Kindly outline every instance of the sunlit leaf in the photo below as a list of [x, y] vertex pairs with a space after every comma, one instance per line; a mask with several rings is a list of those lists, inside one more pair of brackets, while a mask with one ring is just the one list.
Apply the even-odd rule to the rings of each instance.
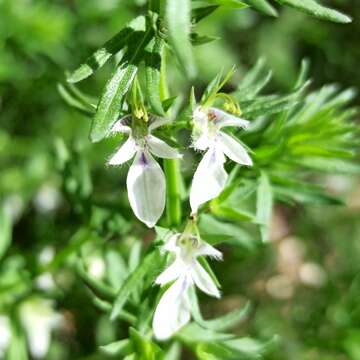
[[266, 0], [242, 0], [246, 3], [253, 8], [267, 15], [276, 17], [278, 14], [276, 9]]
[[271, 218], [273, 205], [273, 197], [272, 188], [268, 177], [266, 173], [262, 172], [260, 177], [259, 182], [257, 193], [257, 198], [256, 207], [257, 211], [256, 214], [257, 220], [260, 225], [260, 230], [262, 241], [269, 241], [269, 234]]
[[174, 52], [181, 66], [187, 75], [191, 78], [195, 77], [196, 72], [190, 40], [191, 24], [191, 4], [190, 0], [168, 0], [166, 7], [166, 20], [168, 28], [168, 38]]
[[283, 5], [287, 5], [314, 16], [320, 18], [340, 23], [348, 23], [352, 21], [350, 17], [340, 12], [321, 5], [314, 0], [275, 0], [279, 3]]

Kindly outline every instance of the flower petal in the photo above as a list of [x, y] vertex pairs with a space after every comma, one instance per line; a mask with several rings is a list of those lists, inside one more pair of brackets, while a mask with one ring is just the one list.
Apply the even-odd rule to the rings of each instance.
[[202, 150], [206, 150], [211, 144], [211, 137], [209, 133], [209, 122], [207, 114], [201, 107], [197, 107], [193, 113], [193, 124], [192, 141], [192, 145], [195, 149]]
[[193, 121], [197, 124], [195, 125], [206, 126], [208, 121], [208, 116], [207, 111], [202, 108], [203, 107], [197, 106], [193, 112]]
[[177, 241], [181, 234], [177, 233], [170, 237], [162, 247], [163, 250], [170, 252], [177, 253], [179, 252], [179, 248], [177, 244]]
[[175, 149], [169, 146], [167, 143], [160, 139], [152, 135], [148, 135], [146, 138], [147, 143], [149, 147], [151, 153], [158, 157], [162, 158], [171, 159], [181, 158], [181, 154]]
[[195, 256], [207, 256], [215, 258], [217, 260], [222, 260], [222, 253], [214, 247], [203, 241], [202, 241], [200, 245], [196, 250], [195, 252]]
[[131, 127], [129, 126], [131, 119], [131, 115], [127, 115], [122, 118], [116, 121], [112, 127], [111, 129], [111, 133], [130, 133], [131, 131]]
[[219, 129], [223, 127], [233, 126], [237, 127], [246, 128], [249, 126], [250, 122], [244, 119], [242, 119], [233, 115], [216, 108], [210, 108], [209, 111], [210, 117], [212, 117], [215, 119], [214, 122], [215, 124]]
[[153, 320], [153, 329], [155, 337], [159, 340], [165, 340], [169, 338], [188, 322], [190, 321], [190, 315], [189, 304], [187, 294], [188, 289], [191, 284], [186, 276], [180, 278], [165, 291], [156, 308]]
[[192, 139], [192, 147], [195, 149], [203, 151], [209, 148], [213, 142], [208, 133], [209, 132], [204, 132], [202, 133], [194, 131], [193, 130]]
[[130, 136], [125, 142], [112, 156], [109, 160], [107, 165], [120, 165], [126, 162], [132, 158], [135, 155], [136, 151], [136, 145], [134, 139]]
[[185, 269], [183, 261], [177, 259], [160, 274], [155, 281], [156, 284], [163, 285], [175, 280], [181, 276], [184, 272]]
[[193, 267], [192, 265], [191, 275], [193, 280], [195, 284], [200, 290], [209, 295], [218, 298], [221, 296], [219, 291], [214, 282], [206, 270], [196, 261], [195, 261]]
[[166, 191], [165, 176], [160, 166], [147, 151], [138, 152], [134, 161], [129, 170], [127, 178], [127, 186], [129, 202], [133, 211], [137, 218], [143, 222], [149, 227], [153, 227], [161, 216], [165, 207], [165, 195]]
[[225, 155], [235, 162], [245, 165], [250, 166], [254, 165], [245, 148], [238, 142], [230, 136], [222, 132], [219, 132], [218, 137], [219, 144], [221, 148]]
[[10, 321], [8, 317], [3, 315], [0, 315], [0, 359], [4, 359], [4, 353], [10, 343], [11, 339], [11, 326]]
[[49, 350], [51, 339], [51, 332], [62, 323], [63, 319], [61, 315], [55, 312], [52, 307], [53, 305], [51, 301], [42, 299], [37, 299], [29, 301], [22, 304], [20, 310], [20, 319], [25, 330], [31, 355], [35, 358], [44, 358]]
[[193, 213], [196, 213], [199, 206], [204, 203], [216, 197], [220, 194], [224, 187], [228, 176], [224, 169], [225, 156], [220, 150], [215, 147], [211, 147], [205, 154], [203, 158], [200, 162], [194, 175], [190, 192], [190, 204]]

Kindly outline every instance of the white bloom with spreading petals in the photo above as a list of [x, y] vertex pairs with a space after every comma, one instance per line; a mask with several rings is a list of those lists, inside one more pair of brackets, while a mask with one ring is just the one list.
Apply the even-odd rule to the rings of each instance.
[[120, 132], [129, 134], [128, 138], [125, 142], [112, 156], [107, 163], [110, 165], [121, 165], [135, 157], [127, 176], [127, 188], [129, 201], [132, 209], [137, 218], [143, 222], [149, 227], [153, 227], [159, 219], [164, 211], [166, 198], [166, 185], [165, 176], [161, 168], [152, 155], [162, 158], [171, 159], [180, 158], [181, 156], [177, 150], [172, 148], [162, 140], [152, 135], [151, 131], [164, 124], [163, 120], [157, 120], [149, 125], [147, 134], [140, 138], [135, 138], [131, 129], [126, 123], [126, 117], [116, 122], [112, 129], [113, 133]]
[[153, 329], [155, 337], [159, 340], [165, 340], [169, 338], [189, 321], [191, 317], [190, 312], [190, 307], [188, 295], [188, 289], [192, 286], [196, 286], [201, 290], [211, 296], [219, 298], [220, 293], [216, 285], [209, 274], [200, 264], [197, 260], [197, 256], [210, 256], [218, 259], [222, 259], [222, 254], [213, 247], [193, 236], [185, 236], [181, 234], [176, 234], [168, 240], [163, 249], [170, 252], [175, 255], [175, 259], [171, 265], [156, 279], [156, 284], [163, 285], [173, 281], [173, 283], [163, 294], [156, 308], [153, 320]]
[[248, 121], [237, 117], [216, 108], [211, 108], [205, 109], [199, 106], [195, 110], [193, 114], [193, 147], [198, 150], [207, 150], [199, 164], [193, 178], [190, 194], [190, 204], [193, 213], [196, 213], [200, 205], [216, 197], [221, 193], [225, 186], [228, 175], [223, 167], [227, 157], [239, 164], [250, 166], [252, 165], [252, 161], [245, 148], [231, 136], [220, 130], [225, 127], [234, 127], [247, 128], [249, 124]]
[[20, 307], [20, 319], [26, 333], [31, 355], [37, 359], [43, 358], [46, 356], [50, 346], [51, 340], [51, 333], [54, 329], [59, 327], [63, 321], [63, 317], [53, 309], [53, 302], [50, 300], [38, 298], [33, 298], [23, 303]]
[[3, 359], [3, 357], [10, 343], [11, 339], [11, 328], [10, 321], [8, 317], [4, 315], [0, 315], [0, 359]]

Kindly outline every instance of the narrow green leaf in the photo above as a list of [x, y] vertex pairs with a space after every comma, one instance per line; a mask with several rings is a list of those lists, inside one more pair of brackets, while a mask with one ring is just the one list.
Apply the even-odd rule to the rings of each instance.
[[264, 71], [265, 70], [265, 65], [266, 63], [264, 58], [260, 58], [252, 68], [247, 71], [243, 78], [240, 82], [238, 88], [238, 90], [242, 90], [252, 85]]
[[305, 83], [309, 76], [310, 65], [310, 61], [306, 58], [302, 60], [301, 63], [299, 74], [295, 83], [294, 89], [300, 88]]
[[262, 342], [248, 337], [238, 338], [227, 340], [220, 342], [212, 342], [202, 343], [197, 346], [196, 352], [200, 360], [265, 360], [267, 354], [274, 350], [278, 343], [278, 337], [276, 336], [266, 342]]
[[219, 88], [219, 84], [220, 84], [223, 72], [224, 71], [220, 71], [207, 86], [203, 94], [200, 102], [204, 105], [218, 92]]
[[206, 241], [214, 245], [223, 242], [229, 243], [240, 246], [249, 251], [254, 250], [257, 245], [258, 245], [253, 239], [247, 232], [237, 225], [218, 220], [212, 216], [208, 215], [202, 215], [200, 218], [199, 226], [201, 237]]
[[265, 355], [274, 350], [274, 348], [278, 345], [279, 341], [279, 336], [273, 336], [269, 341], [263, 342], [252, 338], [246, 337], [228, 340], [224, 342], [227, 347], [238, 352], [239, 352], [239, 356], [242, 353], [244, 357], [249, 355], [249, 358], [258, 359], [262, 359]]
[[142, 242], [140, 241], [135, 241], [130, 250], [130, 252], [128, 262], [128, 268], [129, 272], [132, 272], [136, 269], [139, 264], [141, 260], [142, 244]]
[[246, 3], [253, 8], [266, 15], [277, 17], [278, 15], [278, 13], [276, 9], [266, 0], [242, 0]]
[[146, 338], [143, 334], [140, 334], [135, 328], [130, 328], [130, 337], [134, 351], [137, 355], [139, 359], [146, 360], [164, 360], [164, 354], [160, 347], [156, 344], [150, 340]]
[[306, 204], [332, 205], [344, 205], [344, 202], [340, 199], [336, 197], [326, 194], [325, 190], [319, 189], [316, 187], [312, 188], [310, 184], [299, 183], [299, 187], [294, 186], [278, 185], [273, 186], [273, 190], [277, 198], [290, 202]]
[[191, 22], [191, 0], [168, 0], [166, 7], [166, 21], [168, 29], [168, 36], [169, 42], [180, 64], [189, 78], [193, 78], [196, 74], [196, 70], [193, 58], [192, 49], [190, 40]]
[[78, 274], [85, 283], [91, 290], [93, 293], [101, 299], [108, 301], [113, 301], [115, 297], [115, 290], [114, 290], [109, 286], [88, 274], [84, 267], [82, 259], [79, 258], [76, 263], [76, 269]]
[[179, 342], [172, 342], [171, 346], [170, 346], [165, 355], [165, 360], [180, 360], [181, 352], [181, 344], [180, 346]]
[[4, 256], [11, 243], [12, 237], [12, 224], [10, 216], [3, 206], [1, 206], [0, 209], [0, 260], [1, 260], [3, 256]]
[[242, 221], [251, 222], [256, 222], [255, 216], [251, 213], [245, 210], [235, 208], [223, 205], [217, 205], [215, 206], [211, 206], [211, 212], [215, 215], [217, 216], [226, 218], [230, 220]]
[[131, 41], [131, 39], [136, 31], [145, 31], [145, 16], [139, 16], [128, 24], [119, 32], [115, 36], [105, 43], [102, 47], [98, 49], [77, 69], [73, 72], [67, 77], [67, 81], [71, 83], [75, 83], [81, 81], [85, 79], [91, 75], [97, 70], [103, 66], [109, 59], [127, 45], [127, 43]]
[[47, 266], [47, 270], [51, 271], [55, 269], [61, 265], [72, 255], [78, 252], [83, 244], [94, 239], [96, 236], [89, 228], [85, 227], [78, 229], [75, 233], [71, 238], [66, 246], [60, 251], [58, 251], [51, 263]]
[[248, 3], [247, 5], [245, 2], [238, 0], [208, 0], [208, 2], [222, 6], [227, 7], [239, 9], [242, 9], [248, 7]]
[[118, 118], [122, 107], [125, 96], [129, 90], [138, 70], [138, 65], [144, 57], [144, 50], [148, 43], [152, 39], [153, 28], [152, 19], [148, 18], [145, 32], [140, 31], [135, 33], [131, 43], [128, 46], [127, 52], [122, 60], [107, 83], [104, 91], [100, 99], [95, 116], [94, 116], [90, 133], [90, 140], [93, 142], [98, 142], [108, 135], [112, 126]]
[[123, 307], [128, 300], [130, 295], [136, 290], [139, 283], [146, 277], [150, 276], [155, 278], [157, 274], [161, 271], [165, 257], [160, 256], [159, 250], [154, 250], [145, 257], [141, 263], [128, 277], [125, 281], [123, 285], [120, 289], [116, 297], [111, 315], [111, 320], [114, 320], [118, 318]]
[[327, 20], [340, 23], [349, 23], [353, 20], [350, 17], [338, 11], [321, 5], [317, 2], [313, 0], [275, 0], [282, 5], [286, 5], [294, 8], [298, 10], [309, 14], [316, 17]]
[[262, 74], [259, 74], [259, 76], [252, 84], [248, 86], [243, 88], [240, 85], [238, 89], [235, 93], [237, 98], [241, 101], [250, 100], [254, 98], [270, 81], [272, 77], [272, 71], [267, 71]]
[[100, 350], [106, 354], [106, 355], [115, 356], [124, 356], [128, 355], [133, 352], [132, 344], [131, 343], [129, 339], [123, 339], [125, 340], [121, 340], [102, 346], [100, 346]]
[[95, 112], [96, 107], [90, 100], [86, 98], [84, 94], [80, 93], [80, 91], [70, 84], [62, 85], [64, 84], [57, 84], [57, 89], [60, 95], [67, 104], [85, 115], [92, 116]]
[[198, 299], [195, 291], [192, 287], [189, 291], [191, 308], [192, 314], [195, 321], [204, 328], [213, 330], [218, 331], [225, 331], [230, 329], [238, 324], [242, 321], [247, 317], [249, 313], [251, 308], [250, 303], [247, 303], [243, 308], [232, 311], [227, 314], [212, 320], [204, 320], [202, 316], [199, 308]]
[[125, 63], [119, 65], [106, 85], [104, 93], [103, 93], [99, 103], [98, 108], [93, 120], [90, 135], [91, 142], [98, 142], [108, 135], [112, 125], [114, 124], [118, 117], [123, 101], [124, 97], [129, 90], [137, 72], [138, 68], [135, 64]]
[[192, 10], [192, 21], [193, 23], [197, 23], [214, 12], [215, 10], [219, 8], [219, 6], [215, 5], [210, 5], [212, 6], [199, 7]]
[[360, 164], [352, 162], [339, 159], [327, 158], [317, 157], [311, 156], [313, 157], [305, 157], [301, 159], [295, 161], [292, 163], [306, 167], [310, 169], [321, 171], [329, 173], [356, 175], [360, 174]]
[[272, 212], [273, 202], [273, 197], [272, 188], [268, 177], [266, 173], [262, 172], [260, 177], [259, 182], [257, 193], [256, 214], [257, 220], [260, 225], [260, 229], [261, 237], [264, 242], [269, 240], [269, 230]]
[[202, 96], [200, 103], [205, 106], [213, 104], [212, 103], [216, 95], [222, 88], [225, 84], [231, 78], [235, 72], [235, 67], [233, 66], [225, 75], [223, 78], [223, 71], [220, 71], [208, 85], [205, 90]]
[[115, 289], [119, 289], [123, 282], [126, 278], [128, 274], [128, 268], [126, 263], [122, 256], [118, 250], [114, 248], [115, 249], [109, 248], [106, 252], [104, 256], [105, 258], [107, 274], [107, 278], [109, 282]]
[[164, 44], [164, 40], [160, 36], [156, 35], [148, 45], [145, 60], [146, 87], [146, 97], [151, 107], [152, 112], [157, 115], [161, 116], [165, 115], [160, 96], [160, 80], [161, 58], [161, 54]]
[[11, 325], [11, 339], [10, 344], [6, 352], [6, 360], [29, 360], [28, 354], [25, 334], [24, 334], [19, 321], [17, 317], [13, 317]]
[[191, 34], [191, 42], [193, 46], [197, 46], [206, 44], [220, 39], [219, 37], [203, 35], [199, 35], [199, 34], [194, 32], [192, 33]]
[[185, 342], [191, 344], [195, 344], [200, 342], [209, 343], [216, 341], [222, 341], [229, 340], [235, 337], [234, 335], [226, 333], [222, 333], [209, 329], [202, 328], [201, 326], [193, 322], [183, 328], [177, 333], [176, 337]]
[[281, 96], [267, 96], [261, 97], [254, 101], [246, 101], [239, 104], [242, 110], [246, 117], [251, 119], [255, 118], [259, 116], [269, 115], [279, 113], [283, 111], [292, 109], [296, 105], [300, 102], [300, 97], [311, 82], [306, 82], [302, 87], [293, 92], [293, 93]]

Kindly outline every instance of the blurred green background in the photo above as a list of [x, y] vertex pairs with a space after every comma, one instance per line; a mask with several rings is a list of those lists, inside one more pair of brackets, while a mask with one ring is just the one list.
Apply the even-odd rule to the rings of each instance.
[[[66, 105], [57, 92], [57, 83], [63, 81], [65, 68], [71, 70], [143, 8], [143, 1], [107, 0], [0, 0], [0, 201], [15, 223], [12, 245], [1, 263], [0, 294], [0, 309], [6, 310], [8, 289], [17, 285], [17, 277], [31, 282], [38, 272], [37, 256], [48, 245], [60, 250], [81, 224], [81, 217], [71, 204], [71, 191], [85, 198], [92, 187], [100, 205], [104, 199], [126, 198], [121, 184], [122, 170], [105, 168], [105, 160], [115, 146], [112, 139], [92, 146], [88, 141], [89, 120]], [[209, 315], [232, 309], [250, 300], [255, 304], [251, 317], [237, 329], [240, 334], [267, 337], [278, 334], [283, 338], [280, 347], [269, 359], [360, 360], [360, 183], [358, 178], [345, 178], [329, 175], [324, 179], [329, 190], [345, 199], [348, 207], [276, 207], [273, 221], [272, 242], [260, 250], [244, 252], [235, 248], [224, 248], [227, 261], [216, 265], [215, 270], [222, 280], [224, 298], [219, 302], [206, 300], [205, 310]], [[266, 17], [250, 10], [218, 10], [199, 25], [199, 32], [219, 36], [220, 40], [196, 48], [196, 58], [200, 72], [197, 86], [202, 87], [223, 67], [238, 66], [237, 79], [260, 57], [264, 57], [273, 73], [272, 90], [283, 91], [290, 89], [295, 80], [302, 58], [311, 59], [311, 74], [314, 88], [327, 83], [338, 83], [345, 87], [360, 87], [360, 6], [357, 0], [333, 0], [326, 3], [340, 9], [354, 18], [353, 24], [339, 25], [317, 20], [293, 10], [282, 8], [279, 18]], [[100, 313], [95, 311], [79, 281], [64, 267], [57, 276], [63, 276], [66, 290], [53, 294], [66, 321], [54, 338], [48, 359], [105, 358], [95, 354], [98, 345], [116, 338], [116, 331]], [[111, 70], [111, 63], [95, 76], [81, 84], [81, 89], [92, 96], [99, 94]], [[118, 226], [126, 233], [126, 223], [122, 217], [114, 218], [106, 213], [99, 215], [107, 233]], [[66, 158], [64, 143], [68, 144], [71, 157], [77, 160], [75, 168], [68, 169], [79, 180], [74, 182], [64, 175], [62, 159]], [[181, 89], [184, 81], [179, 73], [174, 72], [172, 81], [173, 93]], [[121, 246], [132, 243], [133, 238], [127, 235]], [[86, 175], [89, 166], [93, 184]], [[355, 105], [360, 105], [358, 96]]]

